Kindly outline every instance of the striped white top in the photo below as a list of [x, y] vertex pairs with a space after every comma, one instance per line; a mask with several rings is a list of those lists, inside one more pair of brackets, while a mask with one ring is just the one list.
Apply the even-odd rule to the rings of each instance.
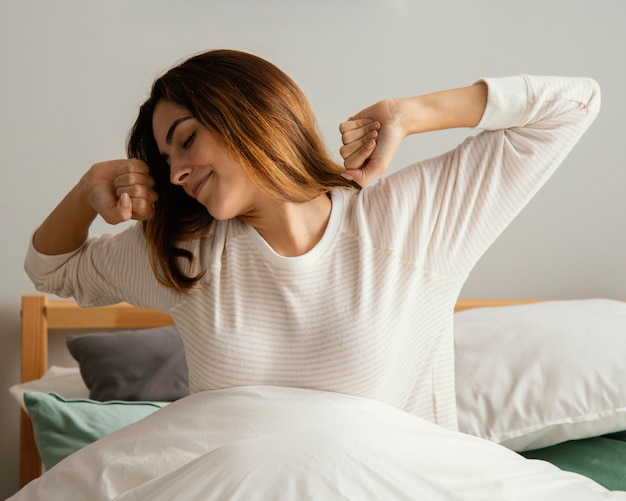
[[456, 428], [452, 315], [457, 295], [474, 264], [562, 161], [599, 111], [600, 91], [595, 81], [583, 78], [512, 77], [485, 80], [490, 88], [487, 107], [478, 128], [486, 129], [444, 155], [414, 164], [359, 192], [339, 189], [332, 193], [332, 214], [321, 242], [306, 255], [290, 258], [278, 256], [252, 228], [237, 220], [216, 223], [205, 237], [188, 245], [208, 271], [201, 284], [186, 296], [158, 284], [150, 270], [144, 238], [139, 224], [115, 236], [92, 237], [75, 253], [59, 256], [43, 256], [30, 247], [25, 268], [38, 289], [65, 297], [74, 296], [81, 305], [100, 305], [123, 301], [172, 313], [186, 347], [191, 391], [246, 385], [294, 386], [339, 392], [380, 400], [450, 428]]

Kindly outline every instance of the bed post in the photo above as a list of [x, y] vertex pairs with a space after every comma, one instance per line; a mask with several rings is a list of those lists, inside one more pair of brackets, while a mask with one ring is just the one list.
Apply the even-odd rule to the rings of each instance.
[[[22, 296], [22, 319], [21, 342], [22, 357], [21, 381], [26, 382], [42, 377], [47, 368], [47, 347], [48, 341], [46, 312], [47, 296], [41, 295]], [[20, 481], [20, 488], [41, 474], [41, 461], [33, 434], [32, 424], [27, 414], [22, 409], [20, 419]]]

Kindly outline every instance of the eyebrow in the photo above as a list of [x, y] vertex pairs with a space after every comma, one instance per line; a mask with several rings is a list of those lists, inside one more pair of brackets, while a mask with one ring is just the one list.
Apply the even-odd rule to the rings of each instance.
[[166, 142], [168, 145], [171, 144], [173, 135], [175, 130], [178, 125], [185, 121], [193, 118], [193, 116], [189, 115], [191, 116], [185, 116], [177, 119], [173, 122], [168, 131], [166, 137]]

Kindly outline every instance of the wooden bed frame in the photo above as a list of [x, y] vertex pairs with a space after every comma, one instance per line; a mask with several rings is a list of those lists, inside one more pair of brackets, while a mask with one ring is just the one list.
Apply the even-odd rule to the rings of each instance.
[[[41, 378], [48, 369], [48, 333], [52, 330], [90, 329], [94, 330], [115, 329], [134, 329], [173, 325], [173, 319], [167, 314], [147, 309], [137, 308], [127, 304], [120, 304], [112, 306], [91, 308], [80, 308], [73, 300], [50, 300], [46, 295], [24, 295], [22, 299], [21, 350], [21, 381], [26, 382]], [[20, 487], [41, 475], [41, 461], [34, 438], [31, 422], [27, 414], [21, 410], [20, 435]], [[532, 303], [540, 300], [498, 299], [461, 299], [456, 303], [455, 312], [471, 308], [493, 306], [502, 306]]]

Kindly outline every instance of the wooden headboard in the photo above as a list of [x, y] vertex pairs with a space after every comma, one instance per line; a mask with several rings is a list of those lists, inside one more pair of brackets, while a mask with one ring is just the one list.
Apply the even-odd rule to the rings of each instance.
[[[137, 308], [127, 304], [120, 304], [112, 306], [91, 308], [80, 308], [73, 300], [50, 300], [44, 295], [27, 295], [22, 297], [21, 360], [21, 381], [26, 382], [41, 378], [48, 369], [48, 332], [54, 330], [90, 329], [94, 330], [117, 329], [135, 329], [173, 325], [173, 320], [168, 314], [147, 309]], [[34, 438], [31, 422], [27, 414], [21, 410], [20, 433], [20, 487], [41, 475], [41, 462]], [[471, 308], [491, 306], [503, 306], [535, 302], [539, 300], [521, 300], [461, 299], [456, 303], [455, 312]]]

